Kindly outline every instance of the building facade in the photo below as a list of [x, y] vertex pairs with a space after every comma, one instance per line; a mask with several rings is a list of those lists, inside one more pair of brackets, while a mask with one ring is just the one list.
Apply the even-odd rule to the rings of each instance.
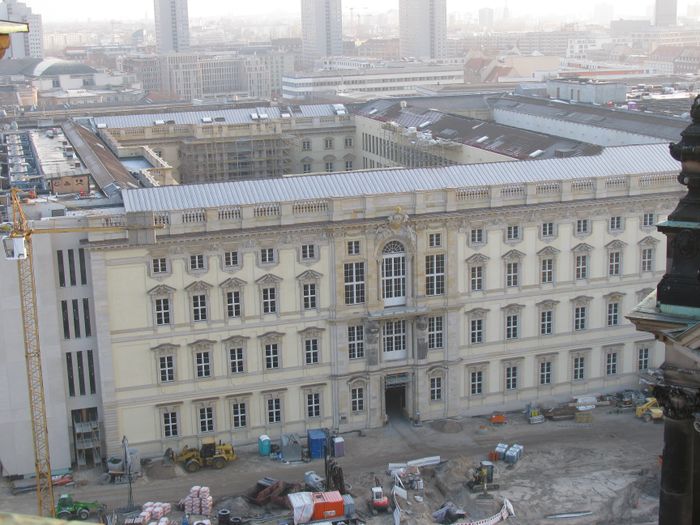
[[16, 22], [23, 22], [29, 25], [29, 33], [15, 33], [10, 35], [11, 42], [9, 51], [5, 56], [8, 58], [20, 59], [18, 58], [44, 58], [44, 46], [43, 37], [42, 18], [40, 14], [33, 13], [31, 8], [24, 3], [13, 0], [5, 0], [0, 3], [0, 19]]
[[447, 36], [447, 21], [446, 0], [399, 0], [400, 52], [402, 57], [412, 57], [420, 59], [438, 59], [446, 56]]
[[158, 54], [177, 53], [188, 51], [190, 44], [189, 31], [188, 0], [154, 0], [154, 9], [156, 36], [156, 47]]
[[663, 272], [664, 248], [655, 227], [677, 199], [676, 162], [668, 158], [665, 145], [610, 148], [596, 157], [457, 166], [427, 170], [375, 171], [252, 182], [157, 188], [124, 192], [123, 220], [130, 228], [129, 238], [91, 234], [89, 243], [107, 450], [115, 450], [123, 434], [146, 455], [160, 455], [166, 448], [193, 445], [208, 437], [248, 444], [264, 433], [272, 436], [324, 426], [346, 431], [383, 425], [389, 415], [424, 420], [483, 413], [594, 392], [614, 391], [637, 384], [639, 370], [657, 366], [663, 358], [653, 338], [638, 334], [622, 315], [648, 293]]
[[307, 68], [312, 66], [315, 60], [325, 57], [343, 55], [342, 11], [341, 0], [301, 0], [302, 49], [303, 61]]

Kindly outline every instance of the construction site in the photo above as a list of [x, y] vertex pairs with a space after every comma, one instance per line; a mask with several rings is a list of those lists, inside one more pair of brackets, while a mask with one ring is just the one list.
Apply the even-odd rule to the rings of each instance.
[[[240, 447], [213, 443], [198, 450], [168, 451], [162, 458], [141, 458], [131, 469], [131, 487], [120, 463], [111, 476], [101, 468], [76, 470], [70, 480], [54, 480], [58, 517], [124, 525], [244, 524], [422, 524], [431, 523], [486, 524], [502, 522], [517, 524], [563, 523], [572, 524], [656, 524], [663, 429], [662, 418], [651, 415], [659, 406], [635, 391], [612, 396], [579, 398], [552, 408], [526, 407], [522, 412], [498, 413], [483, 417], [437, 420], [419, 425], [395, 416], [382, 428], [339, 436], [327, 431], [310, 431], [308, 436], [261, 437], [257, 447]], [[36, 494], [21, 483], [2, 485], [0, 512], [36, 514]], [[65, 510], [66, 499], [71, 503], [70, 510]]]

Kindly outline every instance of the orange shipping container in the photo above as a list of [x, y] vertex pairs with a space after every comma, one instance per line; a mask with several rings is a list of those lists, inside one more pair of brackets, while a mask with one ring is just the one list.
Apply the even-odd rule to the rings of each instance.
[[344, 516], [344, 502], [342, 496], [339, 491], [329, 492], [313, 493], [314, 508], [313, 513], [312, 520], [322, 520], [340, 517]]

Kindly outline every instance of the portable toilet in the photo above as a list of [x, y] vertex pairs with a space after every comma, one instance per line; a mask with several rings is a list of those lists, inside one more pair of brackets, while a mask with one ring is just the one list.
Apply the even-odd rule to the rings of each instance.
[[344, 438], [338, 436], [333, 439], [333, 457], [344, 457], [345, 453], [345, 447]]
[[308, 441], [309, 454], [311, 459], [319, 459], [325, 457], [326, 447], [326, 433], [321, 429], [314, 429], [308, 431], [307, 435]]
[[259, 456], [269, 456], [271, 452], [271, 440], [269, 436], [265, 435], [261, 435], [258, 440]]

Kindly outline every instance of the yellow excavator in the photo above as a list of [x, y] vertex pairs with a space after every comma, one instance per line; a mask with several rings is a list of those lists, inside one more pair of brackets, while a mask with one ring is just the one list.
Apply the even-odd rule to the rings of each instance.
[[200, 449], [192, 448], [186, 446], [177, 454], [170, 448], [166, 450], [165, 457], [174, 462], [182, 465], [187, 472], [192, 473], [199, 471], [204, 466], [211, 467], [217, 469], [222, 469], [227, 463], [236, 459], [236, 455], [233, 446], [228, 443], [217, 443], [211, 438], [204, 441]]
[[654, 420], [659, 420], [663, 419], [663, 411], [660, 407], [656, 398], [652, 397], [647, 398], [645, 403], [636, 407], [635, 412], [636, 417], [641, 418], [646, 422]]

